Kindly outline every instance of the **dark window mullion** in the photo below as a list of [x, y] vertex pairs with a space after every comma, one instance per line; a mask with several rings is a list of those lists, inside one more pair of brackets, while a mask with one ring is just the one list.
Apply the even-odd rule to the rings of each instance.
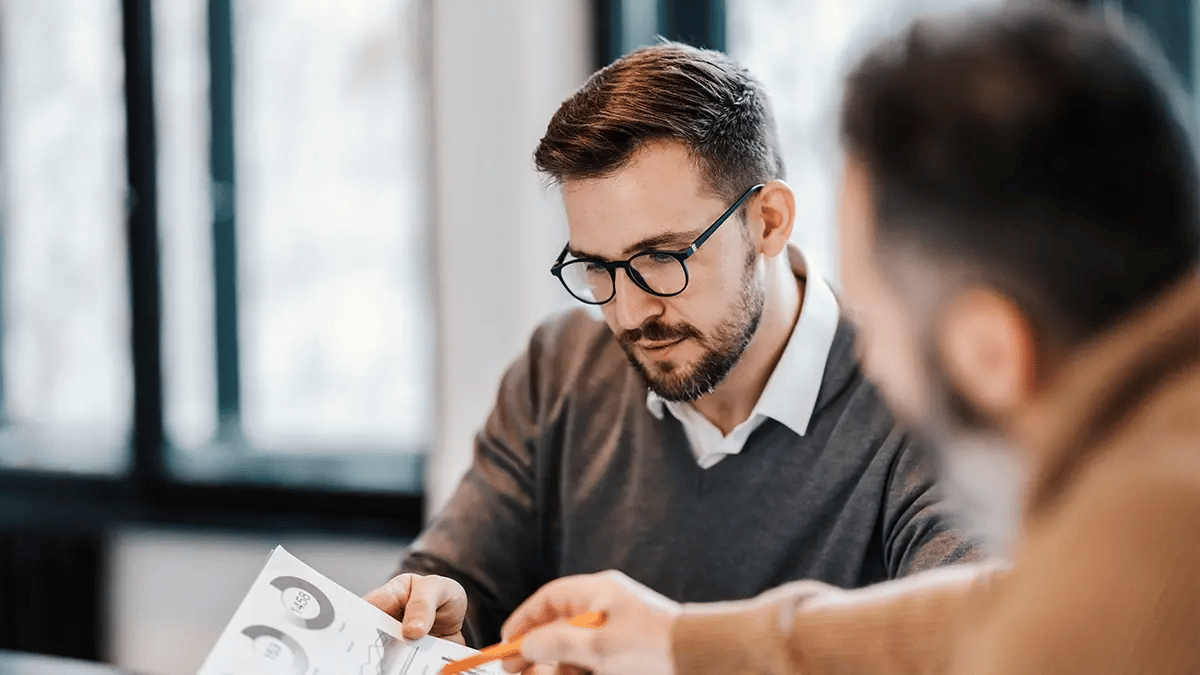
[[[1090, 0], [1090, 4], [1102, 10], [1110, 8], [1117, 9], [1126, 15], [1137, 19], [1153, 37], [1185, 89], [1195, 97], [1197, 93], [1197, 70], [1200, 66], [1197, 61], [1196, 33], [1200, 26], [1197, 22], [1197, 10], [1192, 0]], [[1089, 4], [1088, 0], [1081, 0], [1081, 4]]]
[[1156, 38], [1167, 59], [1174, 69], [1181, 82], [1188, 91], [1194, 92], [1195, 83], [1193, 70], [1194, 56], [1192, 52], [1194, 3], [1190, 0], [1124, 0], [1124, 8], [1127, 13], [1137, 17]]
[[210, 167], [212, 182], [214, 295], [218, 440], [223, 442], [238, 441], [242, 438], [240, 416], [240, 371], [237, 290], [236, 195], [234, 125], [234, 58], [232, 40], [233, 33], [231, 0], [208, 0], [208, 45], [210, 64]]
[[602, 67], [635, 48], [652, 42], [654, 36], [662, 32], [659, 23], [663, 13], [661, 0], [595, 0], [595, 35], [597, 67]]
[[136, 485], [149, 488], [159, 484], [164, 475], [163, 446], [160, 283], [157, 238], [157, 217], [156, 132], [152, 73], [151, 0], [122, 0], [127, 170], [129, 188], [127, 231], [131, 308], [131, 340], [134, 388], [133, 453], [133, 475]]
[[700, 47], [722, 51], [726, 49], [726, 35], [725, 0], [659, 0], [659, 24], [662, 35], [667, 38]]
[[602, 67], [635, 48], [652, 43], [656, 36], [723, 51], [726, 45], [726, 0], [593, 0], [597, 67]]

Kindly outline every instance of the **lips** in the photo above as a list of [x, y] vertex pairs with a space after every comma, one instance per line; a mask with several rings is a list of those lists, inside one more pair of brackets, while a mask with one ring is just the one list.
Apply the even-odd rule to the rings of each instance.
[[645, 351], [654, 352], [660, 352], [683, 342], [686, 338], [678, 338], [678, 339], [662, 342], [651, 343], [647, 342], [639, 343], [639, 347]]

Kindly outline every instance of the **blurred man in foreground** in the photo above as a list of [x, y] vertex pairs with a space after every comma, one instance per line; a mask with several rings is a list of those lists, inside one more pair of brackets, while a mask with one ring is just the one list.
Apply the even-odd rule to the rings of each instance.
[[[1046, 7], [1002, 10], [919, 23], [866, 56], [848, 78], [841, 120], [846, 157], [840, 220], [847, 296], [862, 329], [865, 367], [894, 409], [937, 441], [948, 477], [985, 475], [970, 492], [994, 544], [1011, 549], [1011, 568], [962, 566], [851, 592], [803, 581], [739, 603], [680, 606], [615, 573], [560, 580], [539, 591], [505, 624], [505, 637], [525, 633], [524, 659], [577, 664], [602, 674], [677, 673], [1200, 673], [1200, 226], [1196, 156], [1171, 89], [1156, 79], [1162, 67], [1146, 59], [1140, 46], [1081, 14]], [[606, 611], [609, 623], [601, 629], [571, 629], [556, 619], [586, 611]]]

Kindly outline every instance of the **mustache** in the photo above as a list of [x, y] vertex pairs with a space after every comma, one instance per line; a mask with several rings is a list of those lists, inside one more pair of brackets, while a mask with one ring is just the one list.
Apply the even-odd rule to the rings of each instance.
[[624, 331], [620, 336], [620, 342], [626, 346], [631, 346], [636, 343], [642, 341], [659, 342], [674, 341], [691, 338], [699, 339], [703, 337], [699, 330], [693, 326], [686, 324], [670, 325], [654, 320], [652, 320], [635, 329]]

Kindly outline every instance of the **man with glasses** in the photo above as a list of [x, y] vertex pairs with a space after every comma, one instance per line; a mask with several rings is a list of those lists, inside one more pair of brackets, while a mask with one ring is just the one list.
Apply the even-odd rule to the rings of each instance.
[[538, 168], [560, 186], [571, 234], [551, 271], [575, 299], [599, 308], [603, 321], [581, 309], [553, 319], [536, 330], [527, 350], [505, 375], [495, 408], [477, 439], [474, 462], [452, 499], [409, 551], [396, 578], [366, 597], [403, 621], [407, 638], [431, 633], [479, 646], [498, 640], [503, 620], [546, 581], [572, 574], [616, 568], [677, 601], [716, 601], [747, 597], [789, 580], [812, 579], [849, 589], [978, 556], [950, 526], [917, 450], [895, 425], [855, 361], [854, 338], [831, 289], [789, 241], [798, 207], [787, 183], [769, 102], [759, 83], [725, 55], [670, 43], [635, 51], [597, 73], [556, 112], [534, 156]]

